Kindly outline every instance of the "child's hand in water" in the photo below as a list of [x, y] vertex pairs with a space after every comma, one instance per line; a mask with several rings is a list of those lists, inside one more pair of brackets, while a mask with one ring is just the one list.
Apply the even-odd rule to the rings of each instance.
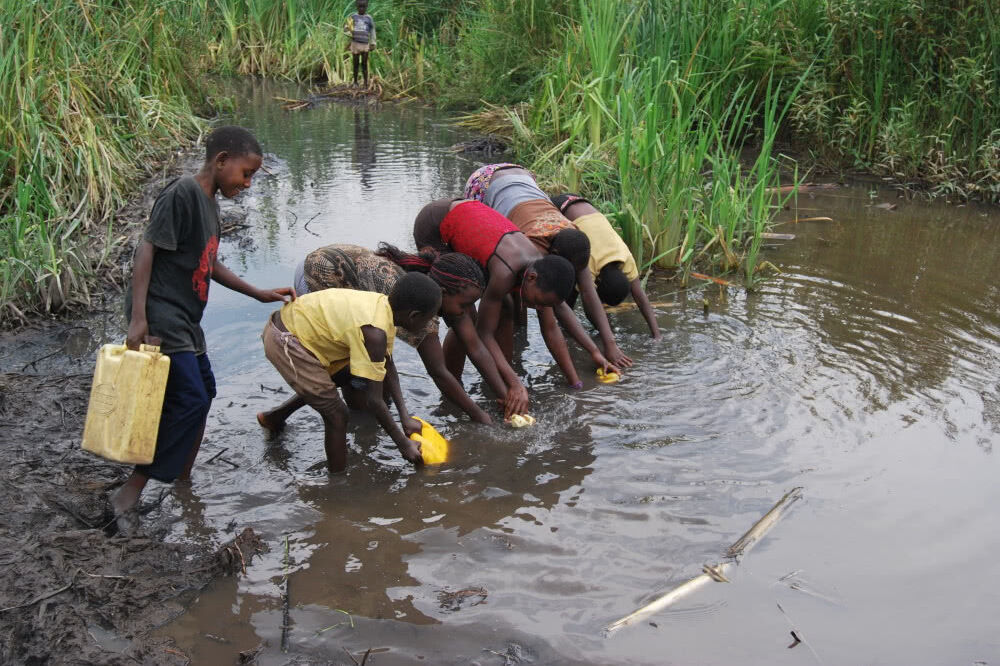
[[411, 417], [409, 417], [401, 421], [402, 427], [406, 436], [409, 437], [414, 434], [420, 434], [422, 431], [422, 423]]
[[510, 389], [504, 402], [504, 409], [505, 419], [509, 419], [513, 415], [527, 413], [530, 406], [530, 402], [527, 390], [522, 384], [518, 384]]
[[406, 442], [399, 445], [399, 449], [403, 457], [408, 461], [417, 465], [422, 465], [423, 461], [420, 449], [420, 444], [413, 440], [406, 440]]
[[604, 373], [614, 372], [618, 374], [619, 376], [623, 374], [619, 367], [608, 361], [608, 359], [598, 351], [594, 351], [592, 354], [592, 358], [596, 367], [602, 369]]
[[632, 366], [633, 362], [631, 358], [624, 354], [614, 342], [610, 342], [607, 346], [606, 351], [607, 352], [606, 357], [609, 362], [623, 368]]

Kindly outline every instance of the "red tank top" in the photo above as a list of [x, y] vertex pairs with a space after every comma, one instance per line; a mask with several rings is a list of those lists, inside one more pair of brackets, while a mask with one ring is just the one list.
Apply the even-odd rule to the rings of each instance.
[[476, 201], [459, 204], [444, 217], [439, 227], [441, 239], [455, 251], [471, 257], [486, 268], [488, 263], [501, 239], [508, 234], [520, 231], [511, 221], [486, 205]]

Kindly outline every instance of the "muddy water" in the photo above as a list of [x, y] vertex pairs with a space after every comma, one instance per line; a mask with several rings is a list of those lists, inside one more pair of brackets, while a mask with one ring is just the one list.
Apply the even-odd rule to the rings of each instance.
[[[232, 663], [236, 652], [263, 645], [259, 663], [282, 664], [291, 660], [346, 663], [373, 647], [368, 664], [465, 663], [721, 664], [738, 663], [992, 663], [998, 656], [1000, 462], [993, 449], [1000, 430], [1000, 296], [993, 273], [1000, 262], [1000, 218], [995, 211], [908, 202], [858, 186], [800, 198], [782, 218], [829, 216], [835, 221], [783, 225], [797, 237], [767, 250], [766, 257], [784, 271], [751, 294], [710, 285], [683, 296], [671, 284], [650, 282], [665, 339], [651, 344], [635, 311], [612, 315], [622, 345], [637, 362], [622, 384], [567, 391], [532, 320], [520, 353], [539, 424], [525, 431], [475, 426], [441, 400], [411, 348], [398, 344], [397, 359], [410, 411], [434, 421], [453, 442], [454, 460], [440, 469], [412, 470], [370, 418], [355, 416], [348, 473], [330, 478], [324, 471], [320, 420], [303, 410], [277, 440], [266, 437], [253, 414], [289, 395], [264, 356], [258, 336], [271, 309], [215, 286], [204, 323], [219, 387], [201, 458], [192, 491], [177, 494], [176, 540], [209, 533], [219, 540], [251, 525], [272, 547], [242, 578], [216, 583], [180, 619], [163, 629], [197, 663]], [[239, 122], [253, 128], [271, 156], [241, 206], [250, 211], [247, 236], [225, 240], [220, 251], [229, 266], [258, 285], [288, 285], [295, 263], [314, 247], [333, 242], [408, 242], [409, 224], [425, 201], [456, 193], [475, 164], [448, 151], [462, 137], [420, 108], [368, 110], [337, 106], [285, 115], [270, 98], [285, 91], [249, 87]], [[714, 584], [647, 620], [604, 638], [602, 627], [700, 572], [792, 487], [803, 486], [805, 499], [739, 564], [730, 584]], [[283, 652], [282, 580], [288, 574], [289, 616]], [[466, 374], [474, 396], [487, 401], [477, 379]], [[789, 650], [792, 629], [804, 642]], [[898, 203], [891, 212], [873, 204]]]

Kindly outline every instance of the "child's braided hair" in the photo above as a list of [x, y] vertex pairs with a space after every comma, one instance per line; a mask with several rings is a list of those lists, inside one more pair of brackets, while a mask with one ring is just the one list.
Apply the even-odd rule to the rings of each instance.
[[486, 285], [485, 276], [479, 264], [469, 256], [455, 252], [441, 253], [429, 247], [421, 248], [417, 254], [407, 253], [392, 245], [383, 242], [379, 244], [376, 255], [386, 258], [400, 266], [407, 271], [416, 271], [426, 274], [439, 285], [445, 294], [453, 295], [472, 285], [484, 291]]

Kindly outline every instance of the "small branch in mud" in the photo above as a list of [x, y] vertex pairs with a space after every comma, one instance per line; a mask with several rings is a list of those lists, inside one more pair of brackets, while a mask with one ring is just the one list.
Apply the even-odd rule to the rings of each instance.
[[283, 387], [275, 388], [270, 387], [260, 384], [261, 392], [268, 391], [275, 393], [284, 393], [285, 391]]
[[207, 460], [205, 464], [211, 464], [215, 459], [220, 457], [221, 455], [227, 451], [228, 451], [228, 447], [223, 447], [222, 449], [208, 460]]
[[0, 610], [0, 614], [8, 611], [30, 606], [55, 596], [73, 587], [76, 577], [81, 570], [77, 569], [74, 572], [69, 583], [62, 587], [47, 593], [45, 593], [27, 602], [17, 605], [1, 609]]

